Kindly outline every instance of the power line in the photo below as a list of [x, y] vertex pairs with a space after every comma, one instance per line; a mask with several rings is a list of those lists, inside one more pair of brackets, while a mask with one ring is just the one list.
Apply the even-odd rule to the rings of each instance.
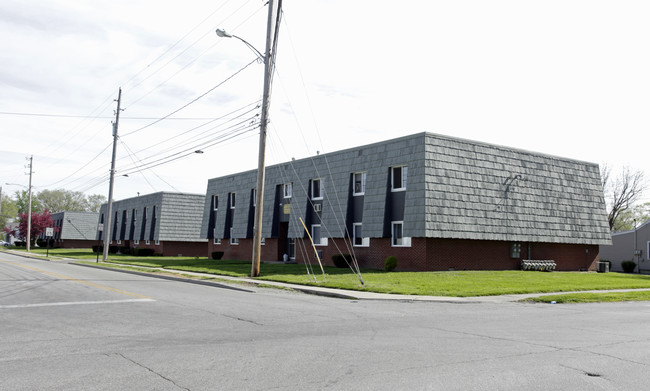
[[[30, 116], [39, 117], [67, 118], [99, 119], [113, 119], [113, 116], [103, 116], [81, 115], [56, 114], [38, 113], [12, 112], [4, 112], [0, 111], [0, 115]], [[176, 117], [167, 119], [171, 120], [213, 120], [219, 118], [197, 117]], [[154, 120], [158, 119], [158, 117], [121, 117], [122, 120]]]
[[251, 65], [257, 61], [257, 59], [255, 59], [224, 80], [196, 98], [177, 109], [163, 117], [149, 124], [130, 132], [126, 133], [121, 137], [125, 137], [133, 134], [145, 129], [158, 123], [166, 119], [189, 106], [204, 97], [208, 94], [224, 84], [233, 78]]

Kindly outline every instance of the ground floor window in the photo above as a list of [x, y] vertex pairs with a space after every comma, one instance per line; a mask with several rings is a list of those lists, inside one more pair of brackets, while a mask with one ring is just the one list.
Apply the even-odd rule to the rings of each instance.
[[354, 246], [361, 247], [365, 247], [369, 246], [369, 238], [365, 237], [363, 237], [363, 234], [362, 223], [354, 223], [353, 226], [353, 232]]
[[231, 226], [230, 231], [230, 236], [229, 243], [232, 245], [238, 245], [239, 243], [239, 239], [234, 237], [233, 236], [233, 229]]
[[290, 260], [295, 260], [295, 256], [296, 242], [295, 238], [289, 238], [288, 241], [289, 242], [288, 247], [288, 255]]
[[392, 234], [391, 242], [392, 246], [397, 247], [409, 247], [411, 244], [410, 237], [405, 237], [403, 233], [403, 221], [395, 221], [391, 223], [391, 236]]
[[510, 257], [513, 258], [517, 259], [521, 257], [521, 243], [511, 243], [510, 250]]

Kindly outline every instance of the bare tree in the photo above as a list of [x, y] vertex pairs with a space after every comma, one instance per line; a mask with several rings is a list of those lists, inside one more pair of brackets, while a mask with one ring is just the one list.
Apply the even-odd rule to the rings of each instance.
[[639, 170], [634, 171], [628, 167], [624, 167], [618, 175], [612, 177], [610, 167], [603, 163], [601, 171], [601, 178], [608, 210], [608, 220], [610, 229], [614, 228], [622, 212], [626, 211], [641, 197], [647, 186], [643, 172]]

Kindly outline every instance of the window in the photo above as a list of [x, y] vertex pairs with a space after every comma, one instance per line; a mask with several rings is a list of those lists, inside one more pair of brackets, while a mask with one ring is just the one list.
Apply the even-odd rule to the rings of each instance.
[[292, 196], [292, 183], [285, 183], [287, 184], [283, 184], [283, 194], [284, 198], [291, 198]]
[[391, 227], [391, 232], [392, 238], [391, 245], [394, 247], [409, 247], [411, 244], [410, 237], [405, 237], [403, 234], [403, 221], [395, 221], [397, 222], [392, 222]]
[[232, 192], [234, 193], [229, 193], [229, 205], [230, 209], [235, 209], [236, 201], [236, 193]]
[[218, 209], [218, 195], [213, 195], [212, 197], [213, 211], [217, 211]]
[[145, 243], [146, 245], [150, 245], [150, 240], [146, 240]]
[[353, 176], [353, 184], [354, 188], [353, 195], [356, 196], [364, 195], [365, 193], [366, 177], [366, 172], [360, 172], [358, 173], [354, 173]]
[[233, 237], [233, 227], [231, 227], [230, 230], [230, 236], [229, 243], [232, 245], [237, 245], [239, 244], [239, 240], [240, 239]]
[[295, 253], [296, 245], [295, 238], [289, 238], [288, 255], [290, 260], [295, 260]]
[[327, 245], [327, 239], [322, 237], [321, 234], [321, 225], [319, 224], [315, 224], [311, 226], [311, 234], [314, 245], [318, 245], [325, 246]]
[[392, 167], [391, 172], [391, 191], [401, 191], [406, 190], [407, 170], [407, 166], [398, 166], [396, 167]]
[[263, 245], [267, 244], [265, 243], [265, 239], [263, 236], [260, 241], [261, 246], [262, 245]]
[[353, 235], [354, 243], [353, 241], [354, 246], [361, 247], [368, 247], [369, 245], [369, 238], [364, 238], [362, 232], [362, 223], [354, 223], [353, 226]]
[[520, 258], [521, 254], [521, 243], [511, 243], [510, 250], [510, 257], [512, 258], [516, 258], [516, 259]]
[[118, 245], [122, 243], [122, 241], [118, 239], [117, 242]]
[[215, 228], [213, 228], [213, 244], [218, 245], [222, 244], [221, 243], [221, 237], [220, 239], [217, 235], [217, 229]]
[[257, 193], [256, 189], [252, 189], [251, 191], [252, 199], [252, 206], [255, 207], [256, 207], [257, 197]]
[[134, 245], [138, 245], [139, 244], [139, 240], [135, 239], [137, 240], [134, 240], [133, 244], [134, 242]]
[[160, 241], [159, 240], [155, 240], [154, 243], [155, 246], [160, 245]]
[[311, 189], [312, 199], [323, 199], [323, 183], [322, 179], [312, 179], [311, 184]]

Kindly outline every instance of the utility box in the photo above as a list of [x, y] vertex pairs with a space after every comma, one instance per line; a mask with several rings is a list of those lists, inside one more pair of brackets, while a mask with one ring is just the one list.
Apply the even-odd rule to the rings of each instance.
[[597, 272], [600, 273], [604, 273], [609, 272], [609, 262], [606, 262], [601, 261], [597, 262]]

